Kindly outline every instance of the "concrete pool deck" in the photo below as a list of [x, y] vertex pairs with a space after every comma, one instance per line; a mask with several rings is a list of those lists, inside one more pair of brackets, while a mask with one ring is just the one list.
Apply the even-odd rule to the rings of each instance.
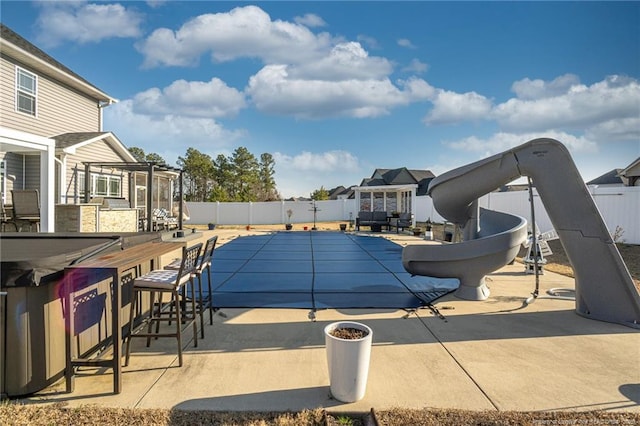
[[[486, 301], [463, 301], [449, 294], [434, 303], [444, 319], [425, 308], [414, 311], [396, 310], [317, 310], [314, 321], [309, 319], [309, 309], [224, 309], [215, 316], [213, 325], [205, 325], [205, 337], [196, 348], [185, 339], [184, 366], [178, 368], [174, 341], [167, 339], [156, 341], [147, 349], [141, 339], [134, 341], [130, 365], [124, 368], [122, 394], [113, 395], [111, 370], [84, 368], [78, 371], [74, 393], [65, 394], [63, 381], [23, 401], [27, 403], [64, 403], [69, 406], [92, 405], [112, 407], [234, 411], [280, 411], [324, 407], [331, 411], [353, 411], [382, 410], [394, 407], [516, 411], [560, 410], [603, 410], [640, 412], [640, 331], [619, 325], [589, 320], [574, 314], [574, 301], [541, 299], [522, 309], [522, 303], [534, 289], [534, 276], [525, 274], [523, 264], [505, 266], [487, 277], [491, 295]], [[330, 398], [322, 328], [330, 322], [343, 319], [363, 322], [373, 329], [373, 345], [367, 391], [363, 400], [346, 405]], [[574, 279], [546, 271], [540, 276], [541, 296], [550, 288], [574, 288]], [[220, 243], [257, 231], [221, 229], [203, 232], [203, 239], [217, 233]], [[411, 236], [381, 233], [403, 245], [409, 243], [429, 243]]]

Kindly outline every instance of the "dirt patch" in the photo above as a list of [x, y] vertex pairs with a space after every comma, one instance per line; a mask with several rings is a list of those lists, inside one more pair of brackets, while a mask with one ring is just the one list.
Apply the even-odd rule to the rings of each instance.
[[[547, 263], [544, 267], [547, 270], [571, 277], [574, 277], [574, 272], [562, 244], [559, 240], [553, 240], [548, 242], [553, 254], [550, 256], [546, 257]], [[633, 279], [637, 289], [640, 291], [640, 245], [624, 244], [620, 243], [616, 245]], [[526, 249], [522, 249], [518, 257], [519, 262], [526, 254]]]

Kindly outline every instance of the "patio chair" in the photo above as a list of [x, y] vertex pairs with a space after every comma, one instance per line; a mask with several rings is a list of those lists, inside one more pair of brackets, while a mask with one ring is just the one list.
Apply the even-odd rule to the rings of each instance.
[[396, 232], [399, 233], [400, 229], [404, 230], [406, 228], [410, 228], [413, 226], [412, 215], [411, 213], [400, 213], [396, 223]]
[[40, 217], [40, 198], [38, 190], [11, 190], [13, 206], [13, 221], [18, 231], [21, 231], [23, 226], [28, 223], [29, 227], [29, 231], [31, 231], [34, 224], [36, 225], [36, 231], [39, 231]]
[[[212, 296], [211, 269], [212, 258], [217, 242], [218, 236], [213, 236], [206, 241], [205, 247], [202, 255], [198, 258], [194, 272], [194, 275], [198, 280], [199, 313], [201, 317], [201, 335], [204, 339], [203, 314], [204, 309], [209, 309], [210, 325], [213, 325], [213, 317], [214, 313]], [[206, 271], [208, 290], [207, 297], [203, 296], [202, 289], [202, 278]], [[178, 269], [180, 265], [180, 259], [177, 259], [165, 266], [165, 269]]]
[[[9, 213], [9, 211], [5, 206], [4, 201], [2, 197], [0, 197], [1, 211], [0, 213], [1, 217], [0, 216], [1, 222], [1, 230], [3, 233], [6, 229], [6, 225], [9, 224], [13, 225], [17, 233], [18, 229], [18, 228], [16, 224], [13, 220], [12, 213]], [[12, 212], [12, 207], [11, 210]]]
[[[132, 305], [130, 310], [129, 331], [126, 342], [126, 352], [125, 367], [129, 363], [131, 338], [143, 337], [147, 338], [147, 347], [149, 347], [151, 338], [168, 337], [177, 338], [179, 366], [182, 366], [182, 334], [183, 320], [190, 322], [184, 327], [193, 326], [193, 332], [194, 346], [197, 347], [198, 332], [197, 327], [197, 310], [195, 306], [195, 298], [191, 298], [191, 308], [185, 316], [187, 300], [187, 284], [189, 284], [191, 294], [195, 294], [194, 277], [194, 272], [203, 244], [199, 243], [187, 248], [183, 248], [180, 266], [178, 270], [155, 270], [134, 279], [133, 286]], [[134, 317], [138, 302], [138, 297], [141, 292], [150, 292], [150, 310], [145, 322], [148, 328], [146, 333], [133, 333]], [[161, 332], [159, 326], [160, 322], [166, 322], [170, 324], [175, 320], [175, 331]], [[167, 313], [163, 304], [163, 295], [167, 293], [171, 294], [171, 308]], [[155, 333], [153, 329], [154, 323], [156, 326]], [[181, 309], [184, 304], [185, 312]], [[156, 302], [156, 292], [158, 297]]]
[[152, 211], [153, 221], [153, 230], [156, 231], [169, 230], [177, 229], [179, 225], [177, 217], [172, 217], [166, 209], [162, 208], [157, 208]]

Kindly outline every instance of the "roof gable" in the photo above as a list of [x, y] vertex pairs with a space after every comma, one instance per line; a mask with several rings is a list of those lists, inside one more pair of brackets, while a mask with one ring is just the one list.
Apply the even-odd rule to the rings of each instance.
[[624, 169], [620, 171], [620, 175], [628, 178], [640, 176], [640, 157], [639, 157], [635, 160], [628, 166]]
[[614, 169], [586, 183], [588, 185], [623, 185], [624, 183], [622, 179], [619, 175], [622, 169]]
[[18, 34], [5, 25], [0, 22], [0, 46], [3, 53], [43, 74], [51, 77], [58, 81], [68, 85], [93, 98], [99, 101], [111, 103], [118, 101], [111, 97], [91, 83], [65, 66]]
[[383, 169], [379, 168], [374, 170], [371, 178], [364, 178], [361, 182], [360, 186], [373, 186], [396, 185], [417, 184], [418, 188], [416, 192], [417, 195], [426, 195], [429, 184], [435, 176], [430, 170], [408, 169], [405, 167], [392, 169]]
[[121, 141], [111, 132], [75, 132], [62, 134], [52, 137], [56, 143], [56, 151], [70, 153], [74, 153], [77, 149], [98, 141], [103, 140], [125, 161], [130, 162], [138, 162]]

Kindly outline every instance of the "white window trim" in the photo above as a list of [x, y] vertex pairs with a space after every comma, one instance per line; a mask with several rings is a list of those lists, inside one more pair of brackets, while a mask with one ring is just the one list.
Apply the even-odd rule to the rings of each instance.
[[[122, 197], [123, 185], [123, 180], [122, 176], [116, 175], [95, 173], [91, 173], [90, 197]], [[98, 178], [106, 178], [106, 182], [107, 194], [103, 194], [99, 195], [96, 194], [96, 186]], [[84, 197], [84, 187], [83, 182], [85, 177], [85, 173], [78, 171], [78, 195], [80, 198]], [[119, 194], [110, 194], [111, 184], [112, 181], [119, 181]]]
[[5, 160], [6, 159], [0, 159], [0, 175], [1, 173], [0, 183], [1, 187], [0, 188], [2, 199], [3, 202], [6, 202], [6, 190], [7, 174], [6, 176], [7, 168], [6, 170], [7, 164]]
[[[18, 66], [16, 66], [15, 81], [15, 111], [22, 114], [32, 117], [38, 117], [38, 88], [39, 84], [38, 79], [38, 75], [32, 72]], [[19, 91], [29, 96], [34, 96], [34, 112], [33, 114], [23, 111], [19, 109], [18, 97]], [[19, 84], [19, 76], [20, 72], [27, 74], [33, 77], [35, 81], [35, 88], [34, 93], [28, 93], [20, 89]]]

